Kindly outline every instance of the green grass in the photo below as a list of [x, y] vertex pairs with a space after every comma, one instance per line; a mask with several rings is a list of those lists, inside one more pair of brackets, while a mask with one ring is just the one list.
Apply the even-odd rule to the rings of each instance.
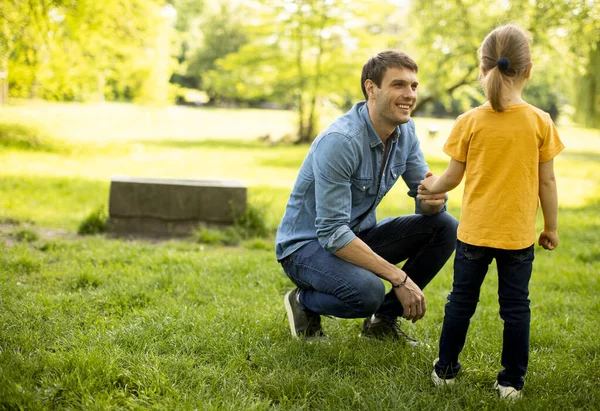
[[[561, 245], [552, 253], [537, 248], [531, 287], [532, 315], [531, 356], [524, 400], [511, 407], [498, 401], [491, 387], [500, 365], [501, 323], [498, 314], [496, 269], [490, 268], [462, 358], [465, 369], [455, 390], [435, 390], [428, 381], [443, 317], [443, 305], [453, 277], [450, 261], [425, 291], [428, 304], [428, 315], [416, 324], [403, 324], [404, 330], [429, 346], [414, 351], [399, 344], [364, 340], [359, 337], [361, 320], [323, 319], [327, 340], [311, 343], [291, 339], [281, 299], [291, 285], [274, 258], [272, 239], [243, 241], [239, 247], [220, 247], [184, 240], [153, 242], [116, 240], [102, 235], [79, 237], [75, 233], [81, 221], [107, 202], [111, 174], [132, 174], [151, 177], [234, 178], [248, 182], [251, 202], [265, 207], [268, 228], [276, 227], [306, 147], [268, 146], [248, 134], [236, 140], [174, 135], [155, 138], [119, 130], [106, 130], [110, 135], [123, 134], [107, 143], [95, 138], [76, 140], [70, 134], [69, 111], [63, 105], [42, 107], [51, 113], [34, 114], [37, 105], [9, 106], [11, 119], [57, 117], [52, 137], [76, 148], [65, 152], [41, 151], [11, 147], [0, 149], [0, 297], [0, 409], [266, 409], [375, 409], [600, 409], [600, 343], [598, 337], [600, 247], [600, 132], [566, 127], [559, 128], [569, 149], [555, 161], [561, 196], [560, 225]], [[440, 120], [416, 119], [432, 170], [442, 172], [447, 162], [440, 149], [452, 121], [442, 121], [441, 132], [434, 140], [426, 136], [427, 123]], [[412, 205], [400, 183], [383, 203], [379, 217], [410, 212]], [[184, 130], [206, 111], [171, 108], [156, 112], [156, 124], [175, 116]], [[74, 117], [86, 117], [87, 127], [79, 126], [82, 135], [103, 127], [107, 113], [83, 114], [89, 106], [73, 106]], [[243, 111], [213, 111], [213, 122], [227, 124], [246, 118]], [[109, 114], [145, 112], [141, 107], [107, 105]], [[460, 215], [460, 193], [451, 195], [451, 213]], [[114, 123], [126, 127], [124, 117]]]

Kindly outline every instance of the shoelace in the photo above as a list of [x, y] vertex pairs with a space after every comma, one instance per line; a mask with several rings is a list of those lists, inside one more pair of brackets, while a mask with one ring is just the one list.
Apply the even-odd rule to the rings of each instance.
[[415, 342], [417, 341], [410, 337], [402, 330], [397, 322], [393, 322], [391, 325], [394, 332], [395, 333], [399, 336], [400, 336], [411, 342]]

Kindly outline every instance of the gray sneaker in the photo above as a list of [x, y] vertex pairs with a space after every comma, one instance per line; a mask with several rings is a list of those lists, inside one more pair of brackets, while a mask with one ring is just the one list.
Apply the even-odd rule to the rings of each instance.
[[443, 387], [450, 386], [454, 385], [456, 381], [456, 377], [452, 378], [444, 378], [438, 375], [435, 369], [435, 367], [439, 359], [440, 358], [436, 358], [433, 363], [433, 370], [431, 376], [432, 381], [435, 387]]
[[311, 311], [302, 309], [298, 302], [298, 294], [300, 290], [296, 288], [287, 293], [284, 298], [284, 303], [286, 310], [291, 332], [294, 337], [301, 337], [308, 338], [323, 337], [324, 335], [321, 328], [321, 319], [320, 315]]
[[397, 321], [389, 321], [382, 319], [376, 322], [372, 322], [372, 316], [365, 319], [362, 328], [362, 336], [369, 338], [372, 338], [384, 340], [393, 340], [402, 341], [413, 348], [422, 345], [402, 331]]
[[513, 402], [522, 398], [522, 392], [511, 386], [504, 386], [499, 384], [497, 379], [494, 384], [494, 389], [498, 392], [500, 399], [504, 400], [508, 402]]

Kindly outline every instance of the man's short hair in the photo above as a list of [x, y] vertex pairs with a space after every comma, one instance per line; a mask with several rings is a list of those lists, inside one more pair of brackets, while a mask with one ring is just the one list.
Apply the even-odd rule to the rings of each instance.
[[410, 56], [405, 53], [398, 50], [386, 50], [373, 55], [365, 64], [362, 69], [361, 82], [361, 88], [366, 101], [368, 97], [365, 87], [365, 82], [368, 78], [375, 83], [377, 87], [381, 87], [382, 80], [385, 73], [388, 68], [406, 68], [418, 73], [418, 65]]

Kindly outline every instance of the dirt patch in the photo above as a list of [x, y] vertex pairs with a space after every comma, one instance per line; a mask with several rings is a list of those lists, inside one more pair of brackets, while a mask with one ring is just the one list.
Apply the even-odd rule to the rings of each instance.
[[78, 235], [66, 229], [60, 229], [41, 227], [36, 226], [30, 223], [24, 223], [9, 219], [5, 219], [0, 222], [0, 243], [4, 243], [5, 246], [9, 248], [15, 245], [18, 241], [24, 241], [19, 238], [25, 238], [32, 233], [39, 239], [44, 240], [52, 240], [77, 239]]

